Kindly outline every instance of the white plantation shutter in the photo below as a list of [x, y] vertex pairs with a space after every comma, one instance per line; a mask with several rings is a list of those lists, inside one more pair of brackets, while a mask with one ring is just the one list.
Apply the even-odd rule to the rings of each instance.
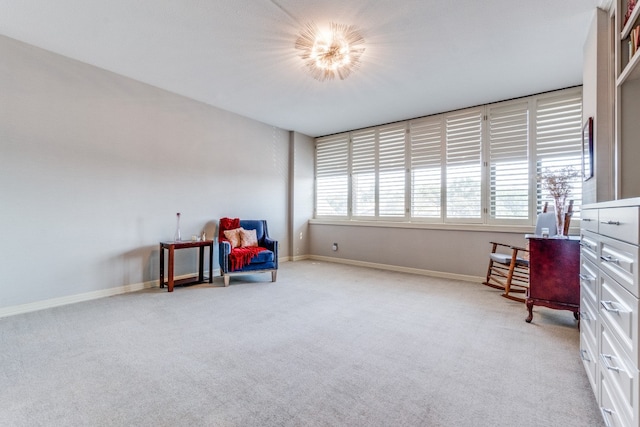
[[[569, 166], [580, 173], [582, 164], [582, 92], [577, 90], [550, 96], [540, 97], [536, 103], [536, 139], [535, 143], [536, 161], [537, 174], [547, 170], [556, 170]], [[574, 211], [578, 211], [581, 204], [582, 186], [582, 178], [580, 174], [572, 182], [572, 191], [568, 199], [574, 199]], [[544, 202], [553, 200], [538, 182], [537, 189], [537, 208], [539, 213]]]
[[379, 216], [390, 217], [388, 216], [401, 217], [405, 217], [405, 183], [406, 179], [405, 164], [405, 138], [406, 134], [405, 125], [395, 125], [378, 128], [379, 190]]
[[375, 196], [376, 180], [376, 151], [375, 130], [367, 130], [365, 131], [353, 132], [351, 138], [351, 157], [352, 167], [351, 171], [352, 179], [352, 216], [375, 216], [376, 200]]
[[453, 219], [480, 219], [482, 207], [482, 183], [481, 158], [482, 136], [482, 112], [479, 108], [452, 114], [446, 115], [446, 217]]
[[530, 224], [535, 222], [535, 214], [550, 197], [535, 178], [543, 171], [572, 166], [577, 173], [569, 199], [574, 199], [574, 218], [578, 217], [581, 203], [582, 179], [579, 174], [582, 162], [582, 87], [558, 91], [396, 123], [378, 126], [316, 139], [316, 216], [332, 218], [435, 221], [455, 223]]
[[442, 191], [441, 187], [443, 134], [442, 117], [437, 117], [411, 121], [410, 125], [411, 169], [411, 218], [441, 218], [441, 201]]
[[316, 145], [316, 216], [347, 216], [348, 204], [348, 134], [345, 134], [336, 136], [318, 139]]
[[529, 215], [529, 166], [528, 155], [529, 125], [528, 102], [519, 102], [490, 108], [488, 117], [489, 175], [489, 215], [491, 219], [527, 219]]

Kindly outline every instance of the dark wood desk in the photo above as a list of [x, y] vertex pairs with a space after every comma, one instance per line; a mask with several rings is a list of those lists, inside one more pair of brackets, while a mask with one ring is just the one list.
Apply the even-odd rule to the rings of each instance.
[[[160, 287], [163, 288], [165, 284], [164, 266], [165, 256], [164, 249], [168, 250], [168, 273], [167, 282], [168, 292], [173, 292], [175, 283], [180, 285], [201, 283], [205, 281], [204, 274], [204, 251], [205, 247], [209, 247], [209, 275], [208, 282], [213, 283], [213, 240], [205, 240], [203, 241], [178, 241], [160, 242], [160, 281]], [[178, 281], [174, 281], [174, 255], [176, 250], [187, 248], [199, 248], [199, 273], [196, 280], [189, 278]]]
[[576, 236], [542, 238], [541, 236], [527, 235], [529, 242], [529, 260], [530, 264], [529, 273], [529, 288], [527, 293], [526, 304], [529, 313], [526, 321], [531, 322], [533, 315], [532, 309], [534, 305], [544, 306], [554, 309], [568, 310], [573, 312], [577, 321], [580, 304], [580, 282], [579, 278], [580, 266], [580, 238]]

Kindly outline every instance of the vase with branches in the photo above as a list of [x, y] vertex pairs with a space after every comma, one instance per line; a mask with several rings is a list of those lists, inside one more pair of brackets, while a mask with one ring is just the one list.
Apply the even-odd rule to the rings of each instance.
[[564, 235], [565, 208], [567, 200], [572, 190], [572, 183], [576, 178], [580, 176], [580, 172], [570, 166], [557, 169], [545, 168], [543, 172], [538, 176], [543, 189], [547, 190], [549, 194], [553, 199], [556, 219], [557, 235]]

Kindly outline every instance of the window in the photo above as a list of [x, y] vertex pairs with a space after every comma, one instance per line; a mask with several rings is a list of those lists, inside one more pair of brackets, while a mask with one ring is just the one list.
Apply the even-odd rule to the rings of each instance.
[[360, 132], [355, 132], [352, 134], [351, 143], [352, 168], [351, 172], [352, 186], [352, 215], [358, 217], [375, 217], [376, 211], [376, 154], [375, 131], [371, 130]]
[[[541, 172], [571, 166], [577, 171], [581, 169], [582, 87], [577, 87], [513, 100], [320, 138], [316, 139], [316, 217], [459, 223], [533, 224], [537, 213], [550, 198], [542, 189], [536, 178]], [[578, 175], [573, 183], [572, 196], [575, 212], [580, 210], [582, 181]]]
[[316, 147], [316, 215], [321, 216], [346, 217], [348, 213], [348, 193], [349, 189], [348, 180], [348, 138], [345, 134], [317, 142]]
[[528, 219], [529, 215], [529, 105], [527, 101], [523, 102], [490, 108], [488, 118], [488, 136], [489, 196], [489, 219], [494, 220], [509, 220]]
[[411, 200], [411, 209], [410, 214], [412, 218], [427, 219], [441, 219], [442, 193], [441, 189], [442, 177], [442, 155], [443, 147], [441, 143], [443, 135], [442, 117], [411, 120], [409, 131], [410, 136]]
[[[582, 123], [582, 98], [581, 93], [567, 94], [551, 96], [536, 100], [536, 136], [535, 140], [536, 160], [536, 173], [539, 174], [546, 170], [557, 170], [568, 166], [572, 167], [577, 171], [581, 171]], [[572, 182], [572, 191], [569, 199], [574, 200], [574, 208], [581, 205], [582, 197], [582, 179], [580, 173]], [[545, 201], [549, 202], [552, 207], [554, 202], [547, 193], [543, 191], [539, 182], [536, 188], [536, 201], [537, 211], [540, 212]]]
[[446, 147], [446, 218], [458, 220], [465, 219], [480, 219], [482, 212], [482, 163], [481, 159], [482, 137], [482, 113], [479, 109], [464, 112], [446, 116], [446, 135], [445, 139]]
[[379, 217], [405, 217], [405, 183], [406, 179], [405, 160], [405, 147], [406, 125], [396, 125], [380, 128], [378, 132], [379, 146], [378, 150], [379, 190]]

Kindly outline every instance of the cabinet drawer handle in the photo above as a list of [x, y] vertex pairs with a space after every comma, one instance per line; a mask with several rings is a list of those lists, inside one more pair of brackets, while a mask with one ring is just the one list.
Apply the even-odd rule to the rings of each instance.
[[588, 218], [582, 218], [582, 221], [588, 222], [593, 221], [595, 220]]
[[619, 313], [620, 311], [620, 310], [615, 308], [612, 301], [601, 301], [601, 305], [603, 306], [606, 311], [610, 312]]
[[588, 353], [586, 350], [582, 349], [580, 351], [580, 356], [582, 361], [591, 362], [591, 360], [587, 357]]
[[605, 262], [618, 263], [619, 263], [619, 259], [613, 258], [612, 256], [608, 255], [606, 256], [601, 256], [600, 259]]
[[[586, 320], [587, 321], [591, 320], [588, 315], [587, 312], [580, 311], [579, 313], [582, 320]], [[585, 350], [580, 350], [583, 351]]]
[[595, 250], [595, 246], [591, 245], [587, 243], [582, 242], [581, 241], [580, 246], [591, 250]]
[[601, 358], [605, 367], [610, 370], [617, 372], [623, 371], [624, 373], [624, 369], [619, 368], [621, 367], [613, 366], [610, 362], [614, 361], [613, 360], [613, 356], [611, 355], [605, 354], [601, 354]]
[[613, 411], [610, 409], [605, 408], [601, 407], [600, 410], [606, 427], [612, 427], [612, 425], [610, 421], [611, 416], [612, 418]]
[[594, 280], [594, 277], [586, 275], [587, 274], [579, 274], [580, 279], [587, 282], [590, 282]]
[[621, 223], [618, 221], [614, 221], [608, 220], [610, 221], [601, 221], [602, 224], [610, 225], [614, 225], [619, 226]]

